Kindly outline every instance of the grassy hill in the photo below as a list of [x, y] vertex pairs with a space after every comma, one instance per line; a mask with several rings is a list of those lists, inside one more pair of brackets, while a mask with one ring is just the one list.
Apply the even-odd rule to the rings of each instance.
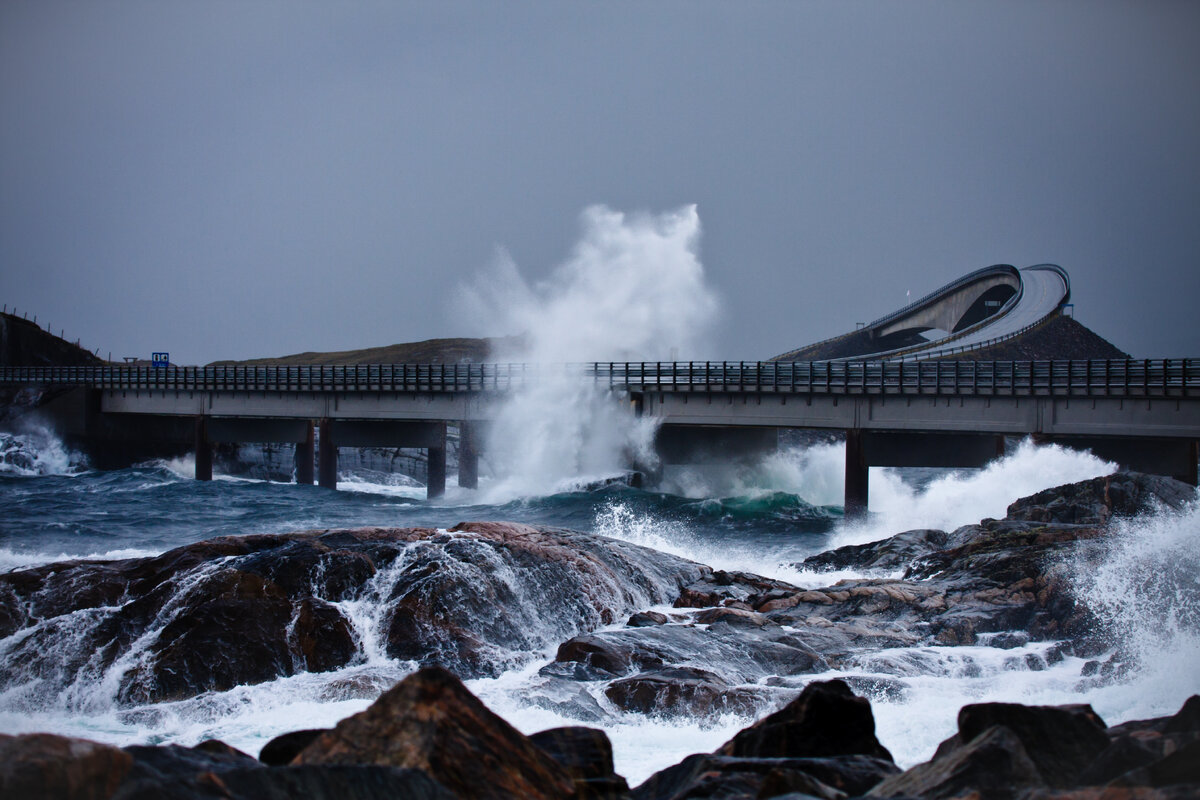
[[492, 353], [509, 347], [516, 343], [511, 337], [498, 339], [488, 338], [446, 338], [352, 350], [328, 352], [307, 352], [290, 355], [237, 361], [225, 360], [212, 362], [211, 366], [323, 365], [340, 365], [402, 363], [447, 364], [458, 363], [465, 360], [477, 363], [487, 361], [492, 357]]

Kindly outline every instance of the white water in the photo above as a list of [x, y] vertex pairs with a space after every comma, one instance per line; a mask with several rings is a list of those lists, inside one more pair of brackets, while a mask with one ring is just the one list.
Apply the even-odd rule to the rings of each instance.
[[51, 475], [69, 475], [76, 474], [86, 468], [86, 459], [80, 454], [69, 450], [59, 438], [47, 427], [31, 422], [17, 432], [0, 432], [0, 475], [29, 477]]
[[680, 352], [701, 352], [701, 339], [716, 313], [717, 301], [706, 284], [697, 252], [701, 225], [694, 205], [658, 215], [629, 215], [596, 205], [582, 212], [582, 236], [567, 259], [540, 282], [528, 283], [505, 252], [498, 255], [491, 271], [463, 289], [461, 301], [488, 334], [510, 333], [520, 345], [498, 357], [542, 366], [540, 379], [515, 393], [496, 410], [485, 451], [498, 479], [492, 483], [482, 501], [496, 504], [518, 497], [544, 496], [562, 490], [564, 482], [587, 476], [603, 478], [622, 473], [632, 461], [652, 463], [653, 424], [636, 419], [628, 405], [614, 403], [607, 390], [560, 371], [563, 364], [588, 361], [672, 360]]
[[[855, 669], [805, 678], [864, 677], [892, 681], [871, 697], [880, 737], [903, 766], [927, 759], [941, 740], [953, 732], [958, 709], [965, 703], [998, 700], [1043, 704], [1090, 702], [1108, 723], [1173, 713], [1200, 683], [1200, 503], [1182, 514], [1161, 513], [1121, 522], [1103, 550], [1073, 566], [1078, 596], [1098, 611], [1117, 653], [1131, 665], [1129, 673], [1114, 682], [1083, 677], [1085, 660], [1069, 657], [1056, 664], [1044, 663], [1052, 643], [1036, 643], [1007, 651], [983, 646], [915, 648], [862, 656]], [[362, 655], [354, 664], [331, 673], [302, 674], [171, 703], [126, 707], [115, 701], [115, 680], [135, 663], [143, 647], [101, 675], [77, 682], [47, 705], [35, 685], [13, 687], [0, 694], [0, 728], [10, 732], [49, 730], [123, 744], [167, 741], [191, 744], [215, 736], [253, 754], [274, 735], [301, 728], [329, 726], [367, 706], [376, 695], [412, 670], [412, 663], [388, 659], [378, 642], [386, 592], [367, 593], [338, 604], [358, 633]], [[614, 743], [618, 770], [634, 784], [691, 753], [715, 749], [751, 720], [734, 716], [719, 719], [655, 718], [616, 714], [603, 696], [603, 683], [581, 685], [605, 715], [601, 720], [581, 719], [548, 702], [537, 668], [553, 658], [553, 644], [529, 652], [525, 664], [495, 678], [468, 682], [487, 704], [526, 733], [567, 723], [603, 726]], [[838, 535], [847, 540], [914, 527], [955, 527], [985, 515], [1002, 516], [1005, 505], [1023, 494], [1106, 472], [1109, 467], [1091, 456], [1027, 444], [987, 469], [951, 474], [918, 488], [873, 474], [875, 516], [869, 529], [847, 526]], [[809, 585], [831, 582], [842, 576], [798, 574], [747, 546], [705, 543], [681, 524], [638, 514], [618, 503], [597, 510], [595, 531], [727, 569], [745, 569]], [[795, 492], [815, 502], [835, 502], [840, 492], [841, 448], [823, 446], [770, 458], [745, 487]], [[0, 569], [26, 566], [29, 555], [0, 550]], [[149, 555], [147, 551], [125, 549], [94, 554], [109, 558]], [[90, 617], [85, 613], [73, 621], [86, 628]], [[173, 464], [181, 478], [185, 465]]]

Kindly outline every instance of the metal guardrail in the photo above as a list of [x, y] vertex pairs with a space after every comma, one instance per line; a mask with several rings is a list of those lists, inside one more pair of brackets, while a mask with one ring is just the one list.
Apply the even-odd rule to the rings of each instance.
[[1150, 360], [998, 361], [660, 362], [597, 362], [581, 364], [392, 364], [339, 366], [81, 367], [0, 367], [0, 386], [85, 386], [106, 390], [282, 392], [504, 392], [549, 379], [585, 380], [615, 389], [637, 391], [746, 391], [852, 395], [1047, 396], [1175, 398], [1200, 396], [1200, 359], [1158, 359]]

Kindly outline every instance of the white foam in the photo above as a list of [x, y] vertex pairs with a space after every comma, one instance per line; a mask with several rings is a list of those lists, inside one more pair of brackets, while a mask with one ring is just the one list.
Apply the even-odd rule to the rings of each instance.
[[701, 227], [694, 205], [660, 215], [628, 215], [598, 206], [583, 211], [581, 238], [568, 259], [541, 282], [527, 283], [508, 254], [500, 253], [490, 272], [462, 290], [459, 305], [473, 310], [465, 316], [516, 335], [520, 343], [512, 353], [495, 355], [540, 366], [540, 378], [511, 393], [495, 411], [486, 450], [497, 477], [483, 500], [499, 504], [516, 498], [552, 494], [563, 480], [585, 475], [605, 477], [621, 474], [632, 461], [652, 462], [653, 421], [636, 418], [627, 403], [615, 402], [607, 387], [561, 371], [564, 363], [589, 361], [672, 360], [682, 352], [698, 352], [700, 338], [716, 313], [717, 301], [705, 283], [703, 268], [696, 254]]
[[0, 432], [0, 475], [27, 477], [53, 475], [68, 476], [78, 474], [86, 469], [86, 460], [82, 454], [70, 450], [50, 428], [35, 422], [26, 422], [18, 432]]

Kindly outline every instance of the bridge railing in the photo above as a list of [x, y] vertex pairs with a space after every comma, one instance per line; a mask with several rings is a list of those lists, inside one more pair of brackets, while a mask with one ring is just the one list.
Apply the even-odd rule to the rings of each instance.
[[0, 386], [88, 386], [100, 389], [130, 391], [336, 392], [505, 392], [548, 380], [586, 380], [621, 391], [717, 391], [857, 395], [1050, 396], [1093, 397], [1188, 397], [1200, 394], [1200, 359], [1156, 359], [1152, 360], [997, 361], [644, 362], [602, 362], [544, 365], [516, 363], [464, 364], [386, 364], [331, 366], [226, 366], [161, 368], [118, 366], [59, 367], [0, 367]]

